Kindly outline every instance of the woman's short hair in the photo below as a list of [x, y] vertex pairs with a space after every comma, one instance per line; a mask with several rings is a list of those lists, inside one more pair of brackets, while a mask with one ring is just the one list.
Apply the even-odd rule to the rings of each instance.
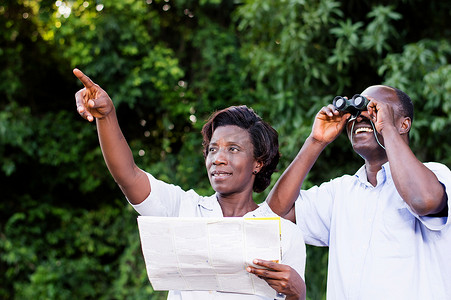
[[235, 125], [248, 131], [254, 148], [254, 158], [263, 164], [259, 173], [257, 173], [253, 187], [253, 191], [259, 193], [265, 190], [269, 185], [271, 181], [271, 175], [276, 171], [280, 156], [279, 150], [278, 135], [277, 131], [264, 121], [253, 110], [244, 105], [239, 106], [232, 106], [216, 112], [212, 114], [202, 128], [203, 142], [203, 150], [204, 158], [206, 158], [208, 153], [208, 148], [214, 131], [220, 126]]

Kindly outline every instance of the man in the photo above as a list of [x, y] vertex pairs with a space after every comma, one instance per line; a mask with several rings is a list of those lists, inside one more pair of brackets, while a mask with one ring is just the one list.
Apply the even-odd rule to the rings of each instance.
[[[409, 148], [409, 133], [413, 118], [413, 105], [410, 99], [403, 91], [387, 86], [371, 86], [361, 93], [370, 101], [366, 109], [355, 118], [349, 113], [340, 112], [332, 105], [322, 108], [317, 115], [311, 132], [297, 156], [278, 181], [268, 197], [267, 201], [274, 212], [295, 222], [302, 229], [306, 244], [329, 247], [329, 257], [327, 295], [328, 299], [451, 299], [451, 226], [448, 217], [450, 208], [451, 172], [446, 166], [438, 163], [421, 163]], [[307, 190], [300, 190], [303, 181], [320, 154], [345, 128], [354, 150], [364, 159], [365, 163], [354, 176], [345, 175]]]

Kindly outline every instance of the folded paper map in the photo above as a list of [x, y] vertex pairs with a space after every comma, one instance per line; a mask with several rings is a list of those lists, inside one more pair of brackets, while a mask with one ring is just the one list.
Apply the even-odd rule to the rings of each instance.
[[261, 295], [272, 298], [278, 298], [278, 293], [263, 280], [245, 270], [256, 258], [281, 262], [280, 218], [179, 218], [138, 216], [138, 224], [143, 254], [149, 279], [154, 290], [207, 290]]

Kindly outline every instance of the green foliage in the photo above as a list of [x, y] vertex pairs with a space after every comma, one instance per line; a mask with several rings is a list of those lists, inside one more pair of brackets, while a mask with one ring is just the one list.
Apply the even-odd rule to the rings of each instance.
[[451, 82], [450, 78], [451, 44], [448, 40], [435, 40], [425, 39], [416, 43], [406, 45], [401, 53], [396, 53], [388, 55], [378, 71], [385, 76], [387, 84], [398, 87], [411, 96], [415, 106], [415, 115], [411, 133], [412, 146], [420, 159], [424, 161], [440, 161], [446, 164], [450, 164], [449, 152], [450, 148], [449, 143], [444, 143], [448, 138], [448, 130], [451, 124], [450, 110], [451, 100]]
[[[130, 208], [124, 208], [123, 201], [113, 203], [90, 212], [80, 208], [76, 210], [39, 203], [32, 199], [28, 199], [27, 211], [14, 213], [4, 225], [3, 237], [0, 241], [0, 248], [4, 254], [1, 259], [8, 267], [5, 277], [7, 281], [22, 276], [30, 279], [26, 281], [15, 281], [13, 286], [17, 299], [85, 299], [89, 298], [110, 299], [138, 298], [153, 295], [143, 266], [138, 234], [136, 230], [136, 216]], [[3, 287], [2, 294], [7, 294]]]
[[307, 299], [323, 300], [326, 299], [325, 293], [326, 289], [327, 281], [327, 267], [328, 259], [328, 249], [324, 247], [316, 247], [308, 245], [306, 247], [308, 260], [307, 261], [305, 273], [305, 279], [307, 286]]
[[[373, 1], [244, 0], [240, 1], [200, 0], [177, 0], [31, 1], [19, 0], [0, 4], [0, 117], [0, 182], [3, 195], [0, 202], [0, 299], [156, 299], [165, 298], [166, 293], [154, 293], [148, 281], [140, 248], [135, 214], [108, 173], [99, 149], [95, 126], [82, 120], [75, 111], [74, 94], [81, 86], [70, 70], [77, 66], [109, 93], [115, 103], [120, 123], [138, 165], [161, 179], [207, 195], [213, 193], [206, 177], [202, 154], [200, 129], [211, 112], [230, 105], [245, 104], [252, 107], [279, 131], [282, 156], [280, 171], [287, 166], [309, 134], [315, 113], [336, 95], [351, 96], [370, 85], [383, 83], [397, 87], [408, 93], [415, 103], [416, 113], [411, 134], [412, 148], [421, 160], [439, 161], [451, 166], [451, 151], [448, 139], [451, 122], [451, 44], [450, 3], [419, 0]], [[306, 188], [345, 173], [353, 173], [362, 163], [343, 134], [325, 150], [307, 178]], [[309, 299], [325, 299], [327, 248], [308, 247], [306, 278]], [[258, 202], [263, 202], [268, 190], [254, 198]], [[273, 184], [281, 174], [273, 175]]]
[[[294, 131], [304, 138], [308, 135], [313, 117], [322, 106], [331, 102], [335, 95], [343, 93], [351, 84], [355, 86], [362, 78], [362, 66], [377, 65], [382, 61], [382, 50], [390, 49], [389, 40], [398, 37], [392, 23], [400, 18], [392, 6], [376, 6], [368, 13], [365, 21], [355, 21], [341, 10], [340, 2], [331, 0], [317, 1], [247, 1], [237, 10], [240, 17], [239, 28], [247, 42], [242, 48], [249, 58], [250, 64], [246, 70], [256, 84], [255, 98], [260, 99], [268, 99], [268, 102], [259, 102], [271, 122], [278, 124], [279, 133], [284, 137], [290, 137]], [[295, 140], [286, 142], [285, 153], [292, 157], [301, 144]], [[359, 91], [353, 89], [351, 96]], [[374, 60], [368, 60], [368, 56], [373, 56]]]
[[399, 20], [403, 17], [398, 13], [394, 12], [394, 6], [376, 6], [369, 14], [368, 12], [368, 17], [373, 19], [367, 26], [365, 34], [362, 39], [362, 44], [366, 49], [370, 49], [374, 48], [377, 54], [382, 54], [384, 50], [391, 51], [391, 46], [388, 40], [399, 38], [399, 35], [393, 25], [390, 24], [394, 21]]

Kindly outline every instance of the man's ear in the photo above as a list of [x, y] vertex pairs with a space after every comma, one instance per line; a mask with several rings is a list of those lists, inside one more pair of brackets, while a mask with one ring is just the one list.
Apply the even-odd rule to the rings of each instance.
[[411, 127], [411, 122], [412, 124], [410, 117], [404, 117], [404, 118], [402, 122], [401, 127], [399, 131], [399, 132], [401, 135], [406, 134], [410, 131]]

